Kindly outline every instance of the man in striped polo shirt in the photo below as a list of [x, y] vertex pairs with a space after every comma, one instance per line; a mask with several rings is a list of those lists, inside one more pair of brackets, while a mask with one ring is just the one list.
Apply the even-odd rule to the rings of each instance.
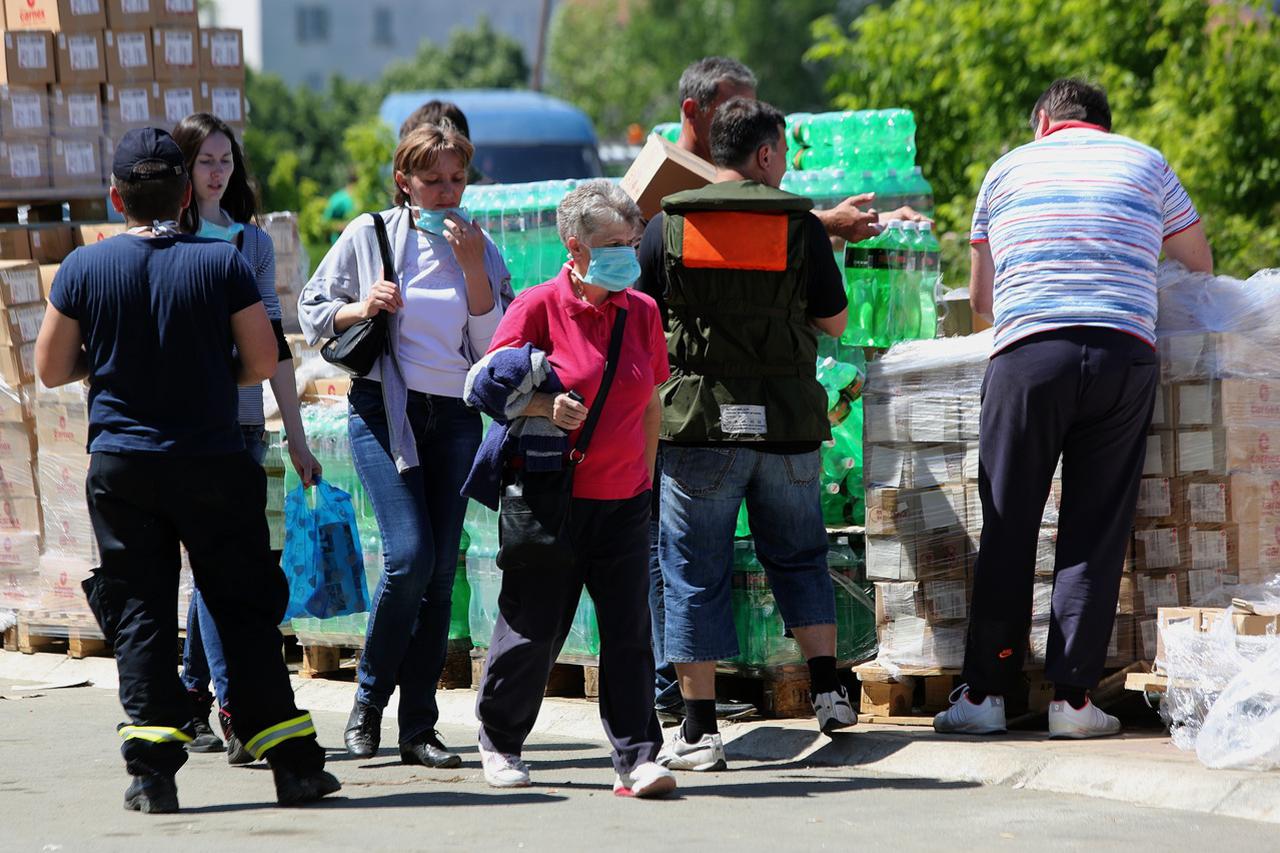
[[1089, 703], [1088, 692], [1100, 679], [1114, 622], [1122, 569], [1133, 519], [1159, 371], [1155, 345], [1157, 263], [1161, 252], [1195, 271], [1212, 272], [1211, 252], [1194, 206], [1161, 153], [1110, 131], [1111, 113], [1103, 90], [1078, 80], [1058, 80], [1038, 99], [1030, 119], [1036, 140], [1004, 155], [988, 172], [977, 199], [972, 228], [971, 303], [976, 313], [994, 320], [994, 349], [983, 385], [979, 483], [984, 522], [976, 568], [961, 696], [934, 720], [938, 732], [982, 734], [1005, 731], [1004, 697], [1022, 671], [1030, 623], [1038, 530], [1056, 466], [1062, 460], [1062, 488], [1046, 675], [1056, 686], [1048, 717], [1051, 737], [1088, 738], [1118, 733], [1120, 722]]

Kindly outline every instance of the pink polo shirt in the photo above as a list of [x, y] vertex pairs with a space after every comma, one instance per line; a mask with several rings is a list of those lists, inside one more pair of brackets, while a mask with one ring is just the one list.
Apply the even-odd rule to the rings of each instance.
[[[615, 315], [621, 305], [628, 313], [618, 368], [585, 459], [574, 474], [574, 497], [601, 500], [625, 500], [651, 489], [653, 472], [645, 463], [644, 452], [646, 440], [643, 415], [654, 394], [654, 388], [669, 377], [666, 342], [654, 299], [633, 289], [612, 294], [597, 308], [575, 297], [567, 264], [556, 278], [521, 292], [504, 314], [492, 340], [490, 350], [531, 344], [546, 353], [564, 387], [582, 394], [588, 407], [593, 405], [602, 377]], [[578, 437], [576, 431], [570, 437], [571, 447]]]

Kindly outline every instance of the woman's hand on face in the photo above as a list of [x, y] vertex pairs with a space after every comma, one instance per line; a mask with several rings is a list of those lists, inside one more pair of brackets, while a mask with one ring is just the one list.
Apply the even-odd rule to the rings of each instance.
[[366, 320], [384, 311], [395, 314], [404, 304], [398, 285], [390, 281], [380, 280], [372, 286], [368, 295], [363, 302], [363, 315]]
[[566, 392], [556, 395], [553, 403], [551, 420], [558, 427], [567, 431], [575, 430], [582, 426], [588, 415], [588, 409], [581, 403], [571, 397]]
[[464, 272], [483, 272], [484, 266], [485, 237], [480, 227], [459, 217], [453, 213], [448, 213], [445, 219], [445, 237], [452, 248], [459, 265]]

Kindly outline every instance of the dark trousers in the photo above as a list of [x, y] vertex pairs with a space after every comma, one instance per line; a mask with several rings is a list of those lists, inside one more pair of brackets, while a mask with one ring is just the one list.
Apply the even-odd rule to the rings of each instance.
[[584, 584], [595, 605], [600, 637], [599, 707], [604, 728], [613, 748], [613, 763], [618, 773], [627, 773], [640, 764], [654, 760], [663, 740], [653, 704], [653, 669], [648, 606], [648, 576], [650, 493], [625, 500], [572, 500], [570, 528], [578, 560], [573, 569], [551, 564], [534, 571], [504, 573], [499, 598], [499, 612], [477, 701], [481, 745], [492, 751], [519, 755], [538, 715], [549, 673], [567, 637]]
[[118, 666], [120, 700], [136, 735], [125, 729], [122, 750], [129, 773], [174, 773], [187, 759], [181, 741], [191, 735], [192, 704], [175, 668], [176, 617], [181, 543], [187, 547], [195, 580], [221, 636], [228, 675], [227, 700], [236, 710], [236, 732], [252, 751], [254, 742], [269, 744], [265, 757], [305, 771], [323, 766], [323, 756], [308, 717], [295, 707], [278, 629], [287, 603], [287, 584], [278, 564], [272, 565], [265, 511], [266, 479], [262, 469], [244, 452], [224, 456], [183, 458], [162, 454], [92, 453], [86, 488], [88, 507], [101, 553], [101, 565], [84, 584], [89, 603], [108, 641], [113, 645]]
[[1155, 350], [1140, 339], [1112, 330], [1072, 326], [1018, 341], [991, 358], [983, 384], [979, 482], [984, 521], [976, 567], [963, 677], [975, 692], [1002, 694], [1013, 688], [1024, 664], [1031, 618], [1037, 533], [1057, 462], [1062, 459], [1062, 491], [1045, 677], [1059, 685], [1092, 688], [1100, 679], [1114, 622], [1120, 579], [1133, 521], [1159, 369]]

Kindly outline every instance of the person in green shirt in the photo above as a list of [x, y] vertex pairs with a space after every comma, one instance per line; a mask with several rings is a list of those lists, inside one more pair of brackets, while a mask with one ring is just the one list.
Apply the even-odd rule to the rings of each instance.
[[350, 173], [348, 183], [330, 196], [323, 212], [322, 217], [329, 229], [331, 246], [336, 241], [346, 225], [357, 213], [353, 192], [355, 187], [355, 175]]

